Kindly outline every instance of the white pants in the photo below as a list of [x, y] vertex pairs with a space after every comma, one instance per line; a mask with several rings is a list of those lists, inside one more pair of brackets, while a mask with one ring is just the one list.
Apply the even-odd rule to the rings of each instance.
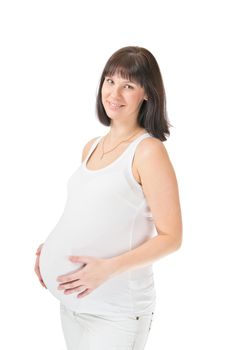
[[69, 310], [60, 302], [60, 311], [62, 328], [66, 344], [68, 350], [143, 350], [147, 341], [153, 318], [154, 312], [147, 315], [133, 317], [121, 317], [123, 318], [101, 315], [97, 315], [85, 313], [79, 313]]

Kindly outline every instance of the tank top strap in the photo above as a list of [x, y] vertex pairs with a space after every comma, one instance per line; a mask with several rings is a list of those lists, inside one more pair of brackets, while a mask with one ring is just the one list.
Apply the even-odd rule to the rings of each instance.
[[102, 137], [103, 136], [98, 136], [94, 142], [92, 144], [88, 152], [88, 153], [85, 158], [83, 162], [84, 164], [86, 161], [89, 157], [99, 142]]
[[127, 194], [128, 198], [137, 198], [138, 202], [142, 204], [143, 202], [144, 207], [142, 208], [141, 206], [142, 214], [144, 217], [148, 217], [150, 221], [152, 217], [152, 214], [148, 205], [146, 201], [145, 195], [144, 195], [142, 186], [137, 182], [133, 174], [133, 167], [132, 167], [135, 154], [137, 147], [142, 140], [146, 138], [154, 138], [154, 136], [153, 136], [147, 132], [141, 135], [134, 140], [130, 145], [125, 154], [121, 168], [121, 172], [127, 181], [128, 185], [129, 184], [132, 191], [128, 191]]
[[127, 161], [130, 161], [130, 165], [134, 157], [136, 149], [141, 140], [142, 140], [149, 137], [151, 138], [155, 136], [150, 135], [147, 131], [147, 133], [145, 133], [141, 135], [134, 140], [132, 142], [129, 147], [127, 154]]

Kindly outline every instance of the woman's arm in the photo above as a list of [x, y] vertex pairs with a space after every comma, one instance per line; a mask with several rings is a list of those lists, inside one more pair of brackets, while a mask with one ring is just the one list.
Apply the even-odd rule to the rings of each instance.
[[125, 271], [145, 266], [152, 263], [162, 257], [180, 248], [182, 240], [182, 221], [181, 212], [177, 182], [175, 172], [172, 165], [165, 147], [161, 141], [155, 138], [144, 139], [139, 145], [135, 157], [135, 162], [140, 178], [144, 194], [152, 214], [153, 219], [158, 235], [150, 239], [133, 250], [117, 256], [110, 259], [112, 264], [112, 276], [116, 275]]

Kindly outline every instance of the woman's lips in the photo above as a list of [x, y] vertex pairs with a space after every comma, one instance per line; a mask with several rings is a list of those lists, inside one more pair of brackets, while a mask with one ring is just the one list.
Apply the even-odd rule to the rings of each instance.
[[107, 102], [107, 103], [110, 108], [110, 109], [117, 110], [123, 107], [124, 105], [121, 104], [108, 101]]

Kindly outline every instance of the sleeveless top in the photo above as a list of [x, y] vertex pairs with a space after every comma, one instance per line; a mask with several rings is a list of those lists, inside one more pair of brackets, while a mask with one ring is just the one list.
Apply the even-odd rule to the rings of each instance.
[[144, 133], [132, 141], [120, 156], [114, 161], [103, 168], [96, 170], [87, 169], [86, 163], [102, 137], [98, 137], [92, 145], [85, 159], [69, 179], [67, 183], [67, 199], [63, 214], [55, 227], [45, 241], [41, 251], [40, 260], [40, 271], [44, 282], [50, 292], [63, 304], [71, 310], [80, 313], [86, 313], [115, 316], [119, 315], [136, 316], [151, 313], [155, 306], [155, 294], [152, 264], [121, 273], [107, 280], [89, 294], [80, 299], [76, 297], [81, 291], [65, 295], [63, 291], [57, 289], [58, 283], [56, 277], [75, 271], [83, 267], [83, 263], [73, 263], [67, 259], [69, 255], [88, 256], [103, 258], [109, 258], [120, 255], [137, 247], [157, 234], [155, 226], [141, 186], [135, 179], [132, 172], [132, 163], [136, 148], [140, 141], [147, 137], [153, 137], [148, 133]]

